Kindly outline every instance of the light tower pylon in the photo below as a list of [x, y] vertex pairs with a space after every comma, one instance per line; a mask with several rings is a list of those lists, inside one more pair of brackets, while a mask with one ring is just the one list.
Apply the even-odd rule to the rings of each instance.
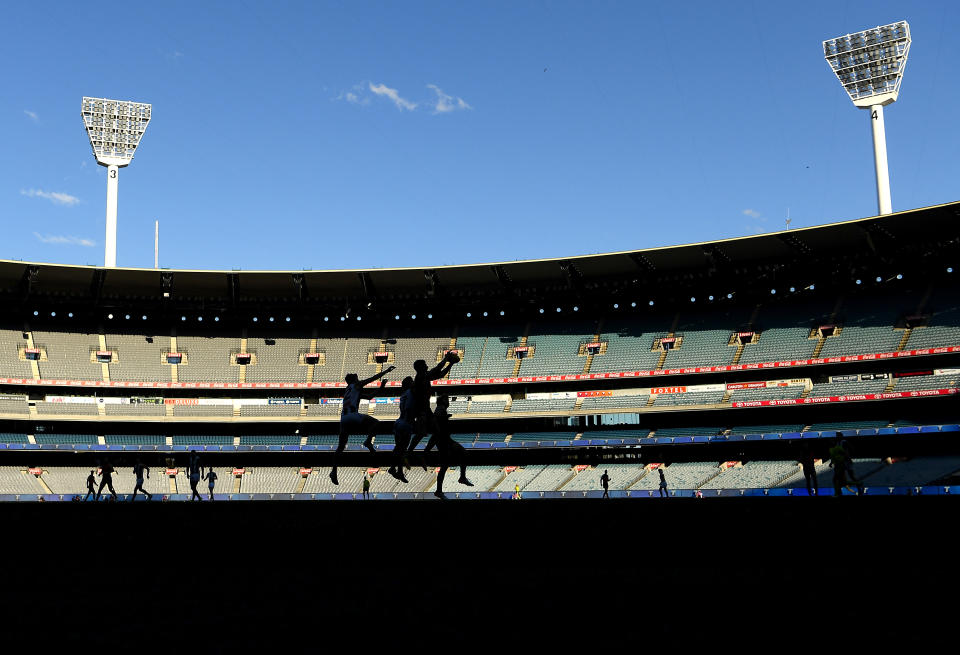
[[97, 163], [107, 168], [106, 226], [104, 266], [110, 268], [116, 266], [118, 184], [119, 168], [129, 165], [150, 120], [152, 108], [150, 104], [86, 97], [82, 98], [82, 117]]
[[892, 207], [887, 156], [883, 107], [897, 101], [911, 42], [909, 25], [906, 20], [823, 41], [824, 56], [856, 107], [869, 110], [873, 143], [878, 205], [879, 215], [892, 214]]

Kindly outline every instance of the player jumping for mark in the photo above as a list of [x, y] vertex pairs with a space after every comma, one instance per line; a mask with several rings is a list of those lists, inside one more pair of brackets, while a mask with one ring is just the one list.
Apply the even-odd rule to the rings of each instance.
[[[361, 381], [355, 373], [346, 374], [345, 379], [347, 386], [343, 398], [338, 445], [334, 458], [333, 466], [329, 476], [332, 483], [338, 486], [337, 467], [337, 458], [347, 445], [348, 437], [352, 434], [366, 433], [367, 437], [363, 445], [372, 452], [376, 452], [373, 441], [381, 422], [372, 416], [359, 413], [360, 400], [364, 397], [363, 387], [381, 378], [388, 373], [394, 370], [395, 366], [391, 366], [381, 372]], [[381, 380], [380, 389], [386, 384], [386, 380]], [[372, 393], [365, 397], [373, 397]]]
[[388, 473], [396, 479], [404, 483], [408, 482], [403, 472], [406, 456], [415, 422], [415, 417], [412, 412], [413, 404], [413, 393], [412, 389], [414, 381], [412, 377], [406, 376], [402, 382], [400, 401], [400, 414], [394, 424], [395, 449], [396, 463], [388, 469]]
[[458, 482], [466, 486], [473, 486], [472, 482], [466, 477], [466, 466], [465, 462], [466, 452], [463, 446], [451, 438], [448, 421], [450, 416], [447, 412], [449, 405], [449, 398], [445, 393], [438, 396], [436, 410], [434, 414], [435, 424], [435, 432], [428, 445], [428, 449], [435, 444], [440, 456], [440, 468], [437, 478], [437, 487], [433, 495], [444, 500], [446, 497], [443, 492], [443, 484], [446, 472], [452, 460], [459, 460], [461, 472]]
[[[415, 427], [415, 433], [409, 448], [410, 454], [414, 451], [419, 443], [427, 433], [434, 433], [436, 429], [434, 417], [430, 410], [431, 382], [442, 378], [448, 374], [453, 365], [461, 361], [456, 351], [447, 351], [440, 363], [428, 370], [425, 360], [418, 360], [413, 363], [416, 374], [413, 384], [413, 406], [412, 411], [416, 420]], [[422, 463], [422, 467], [425, 471], [427, 467]]]

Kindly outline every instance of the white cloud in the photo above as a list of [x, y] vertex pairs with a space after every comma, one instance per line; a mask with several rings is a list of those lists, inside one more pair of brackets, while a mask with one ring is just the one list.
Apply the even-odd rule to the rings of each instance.
[[742, 210], [742, 214], [752, 218], [760, 218], [761, 214], [760, 212], [750, 208]]
[[452, 96], [444, 92], [437, 86], [433, 84], [428, 84], [427, 87], [433, 90], [437, 94], [436, 103], [434, 106], [434, 113], [446, 113], [457, 110], [473, 109], [472, 107], [461, 98]]
[[27, 110], [25, 108], [24, 113], [31, 121], [35, 123], [39, 123], [39, 117], [37, 113], [33, 111]]
[[67, 193], [57, 192], [49, 192], [38, 189], [25, 190], [21, 189], [20, 194], [29, 197], [36, 197], [46, 199], [58, 205], [72, 206], [81, 203], [80, 199]]
[[370, 104], [370, 98], [363, 95], [366, 88], [359, 84], [354, 86], [352, 91], [341, 92], [334, 100], [343, 100], [352, 104], [355, 104], [363, 106]]
[[396, 89], [389, 88], [384, 84], [375, 85], [368, 82], [369, 90], [376, 95], [387, 97], [396, 105], [398, 109], [412, 111], [416, 108], [418, 104], [405, 99], [401, 97]]
[[34, 236], [43, 243], [57, 245], [77, 245], [87, 247], [92, 247], [96, 245], [96, 242], [90, 239], [73, 236], [57, 235], [42, 235], [34, 231]]

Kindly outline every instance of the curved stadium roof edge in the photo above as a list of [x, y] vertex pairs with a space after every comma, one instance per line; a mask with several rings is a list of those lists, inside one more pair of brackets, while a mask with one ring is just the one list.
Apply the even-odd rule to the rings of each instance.
[[378, 289], [399, 291], [404, 288], [423, 287], [425, 277], [435, 273], [437, 282], [448, 287], [495, 285], [503, 274], [517, 284], [563, 279], [566, 273], [562, 268], [571, 264], [580, 278], [591, 279], [645, 273], [665, 274], [705, 270], [715, 266], [718, 259], [727, 265], [759, 265], [786, 260], [832, 258], [866, 250], [893, 255], [903, 252], [909, 244], [943, 243], [960, 237], [960, 201], [922, 208], [814, 226], [711, 241], [605, 253], [523, 260], [454, 265], [356, 269], [248, 270], [156, 269], [41, 263], [0, 260], [0, 285], [8, 286], [24, 277], [28, 268], [39, 269], [42, 283], [70, 286], [81, 284], [80, 277], [88, 283], [95, 273], [106, 274], [109, 287], [158, 288], [162, 274], [174, 274], [177, 288], [193, 287], [202, 294], [204, 286], [214, 292], [226, 278], [236, 276], [247, 287], [258, 287], [262, 292], [275, 284], [289, 284], [290, 276], [302, 276], [309, 283], [326, 289], [343, 288], [348, 294], [361, 277]]
[[[547, 258], [484, 262], [465, 264], [405, 267], [342, 269], [258, 269], [245, 270], [147, 268], [137, 267], [114, 267], [110, 271], [131, 271], [146, 272], [167, 271], [186, 273], [250, 274], [275, 273], [291, 274], [298, 273], [349, 273], [459, 269], [475, 267], [500, 266], [527, 263], [556, 263], [601, 257], [647, 253], [692, 247], [713, 246], [728, 243], [774, 237], [789, 234], [796, 235], [825, 228], [866, 223], [895, 216], [910, 215], [929, 210], [954, 207], [960, 212], [960, 200], [926, 207], [902, 211], [883, 216], [872, 216], [771, 232], [707, 241], [610, 252], [551, 257]], [[0, 259], [0, 264], [9, 264], [64, 267], [65, 268], [92, 269], [105, 268], [101, 266], [70, 264], [61, 264], [50, 262], [32, 262]]]

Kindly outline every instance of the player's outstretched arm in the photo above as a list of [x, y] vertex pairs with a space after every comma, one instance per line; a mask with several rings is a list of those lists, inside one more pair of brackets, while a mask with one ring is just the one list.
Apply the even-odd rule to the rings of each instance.
[[429, 380], [435, 380], [440, 379], [447, 375], [454, 364], [460, 361], [458, 355], [453, 351], [449, 351], [443, 360], [428, 372]]
[[359, 385], [362, 387], [381, 378], [385, 375], [395, 370], [395, 366], [389, 366], [380, 373], [363, 380], [359, 381]]

